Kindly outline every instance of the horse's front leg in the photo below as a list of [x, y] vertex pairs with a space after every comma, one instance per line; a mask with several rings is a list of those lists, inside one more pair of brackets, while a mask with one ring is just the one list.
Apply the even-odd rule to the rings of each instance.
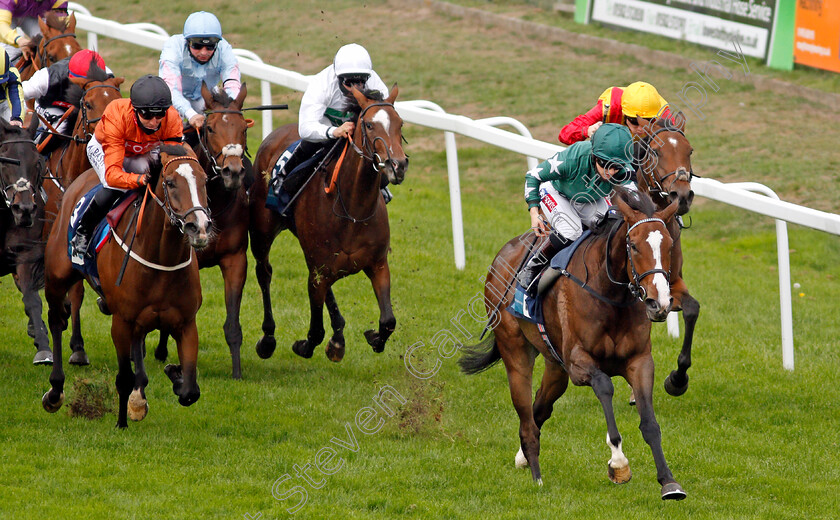
[[33, 359], [33, 364], [49, 364], [53, 362], [53, 353], [51, 352], [47, 330], [42, 318], [43, 304], [38, 291], [34, 269], [39, 268], [33, 263], [21, 263], [16, 266], [15, 281], [22, 294], [22, 299], [28, 320], [32, 327], [32, 335], [37, 351]]
[[629, 466], [629, 462], [622, 450], [622, 438], [617, 428], [612, 402], [614, 391], [614, 387], [610, 377], [593, 364], [585, 369], [589, 376], [589, 383], [601, 403], [607, 426], [607, 434], [606, 441], [611, 451], [611, 457], [608, 463], [608, 473], [611, 481], [619, 484], [628, 482], [631, 478], [632, 474]]
[[84, 282], [81, 280], [72, 286], [69, 292], [69, 296], [71, 313], [71, 324], [72, 330], [69, 344], [72, 352], [68, 362], [75, 365], [84, 366], [91, 364], [84, 349], [84, 342], [81, 331], [80, 309], [82, 305], [84, 297]]
[[257, 280], [261, 291], [264, 313], [262, 325], [263, 336], [258, 341], [256, 345], [256, 352], [261, 359], [269, 359], [276, 348], [275, 329], [275, 322], [273, 318], [270, 290], [272, 275], [272, 267], [269, 260], [269, 254], [273, 238], [252, 230], [250, 234], [252, 251], [256, 262], [255, 269]]
[[310, 307], [310, 324], [307, 339], [297, 341], [293, 344], [292, 349], [296, 354], [307, 359], [311, 357], [315, 347], [322, 342], [325, 334], [323, 323], [323, 308], [327, 294], [334, 280], [330, 279], [326, 279], [318, 269], [314, 267], [310, 269], [308, 288]]
[[65, 379], [63, 368], [62, 349], [62, 334], [67, 325], [69, 310], [65, 304], [67, 288], [63, 279], [48, 279], [45, 289], [45, 295], [48, 305], [48, 321], [53, 343], [53, 365], [49, 379], [51, 387], [44, 395], [42, 399], [42, 405], [47, 412], [53, 413], [59, 410], [63, 404], [65, 397], [63, 390]]
[[343, 333], [344, 327], [346, 322], [339, 309], [333, 292], [330, 287], [327, 293], [325, 302], [330, 318], [333, 334], [326, 347], [326, 355], [331, 361], [338, 362], [343, 359], [345, 352], [345, 339]]
[[379, 331], [368, 330], [364, 333], [366, 340], [372, 347], [375, 352], [380, 353], [384, 351], [384, 347], [386, 342], [395, 329], [396, 321], [392, 309], [390, 297], [390, 274], [387, 257], [382, 263], [365, 269], [366, 275], [370, 278], [378, 303], [380, 312], [379, 327]]
[[685, 328], [683, 344], [678, 359], [678, 369], [671, 372], [664, 382], [665, 389], [671, 396], [679, 396], [685, 393], [689, 384], [687, 371], [691, 364], [691, 353], [694, 331], [700, 308], [699, 302], [690, 295], [684, 282], [680, 279], [671, 290], [675, 306], [682, 309]]
[[171, 332], [176, 342], [180, 364], [176, 365], [169, 364], [163, 369], [173, 384], [173, 391], [179, 398], [179, 403], [183, 406], [189, 406], [198, 400], [200, 396], [200, 392], [197, 377], [198, 334], [196, 324], [194, 320], [184, 325], [182, 329]]
[[240, 350], [243, 336], [239, 318], [242, 295], [245, 283], [247, 267], [247, 256], [243, 250], [241, 254], [227, 255], [220, 260], [220, 267], [223, 277], [225, 288], [226, 320], [224, 324], [224, 332], [232, 360], [232, 378], [241, 380], [241, 371]]
[[119, 403], [117, 427], [125, 429], [128, 425], [127, 421], [128, 415], [128, 405], [135, 382], [135, 376], [131, 366], [133, 344], [131, 335], [132, 331], [132, 325], [117, 316], [113, 316], [111, 330], [112, 339], [115, 347], [118, 361], [118, 371], [115, 382], [119, 398]]
[[145, 356], [144, 348], [145, 342], [145, 334], [132, 336], [131, 341], [131, 353], [135, 366], [134, 385], [128, 401], [128, 417], [134, 421], [139, 421], [146, 417], [149, 409], [145, 394], [145, 388], [148, 383], [148, 378], [146, 373], [144, 360]]
[[680, 500], [686, 497], [686, 493], [676, 481], [666, 462], [661, 444], [661, 432], [654, 413], [652, 401], [652, 393], [654, 378], [654, 364], [652, 358], [650, 354], [640, 357], [630, 363], [627, 368], [627, 381], [632, 386], [636, 399], [636, 404], [640, 419], [640, 430], [646, 443], [650, 446], [657, 470], [657, 479], [661, 486], [661, 496], [663, 500], [671, 499]]

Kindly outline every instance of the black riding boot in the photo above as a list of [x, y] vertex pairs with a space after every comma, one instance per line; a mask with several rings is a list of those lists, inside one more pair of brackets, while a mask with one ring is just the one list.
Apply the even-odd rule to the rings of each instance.
[[538, 283], [534, 283], [539, 274], [553, 257], [553, 256], [572, 242], [553, 231], [543, 243], [540, 248], [529, 260], [519, 273], [519, 282], [529, 295], [536, 296], [537, 288]]
[[83, 257], [87, 252], [92, 233], [98, 224], [107, 214], [115, 202], [121, 195], [121, 191], [108, 188], [102, 188], [94, 197], [90, 205], [82, 216], [77, 228], [76, 233], [71, 241], [72, 251], [72, 262], [79, 264], [84, 264]]

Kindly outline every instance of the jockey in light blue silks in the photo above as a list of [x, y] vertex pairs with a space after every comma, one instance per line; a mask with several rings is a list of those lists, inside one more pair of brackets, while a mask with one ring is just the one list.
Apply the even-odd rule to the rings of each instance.
[[241, 82], [238, 61], [231, 46], [222, 36], [221, 23], [212, 13], [201, 11], [190, 14], [184, 25], [183, 33], [171, 36], [165, 43], [159, 60], [159, 75], [167, 83], [172, 93], [172, 102], [180, 116], [198, 131], [204, 123], [204, 101], [201, 94], [202, 82], [212, 91], [221, 82], [222, 87], [231, 98], [235, 99], [240, 92]]

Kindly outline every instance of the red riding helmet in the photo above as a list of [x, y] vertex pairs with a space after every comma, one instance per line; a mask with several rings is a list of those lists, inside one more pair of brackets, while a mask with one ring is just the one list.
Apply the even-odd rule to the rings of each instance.
[[76, 53], [70, 58], [69, 65], [69, 73], [70, 77], [76, 77], [87, 78], [91, 64], [95, 62], [100, 69], [104, 71], [106, 67], [104, 59], [95, 51], [84, 49]]

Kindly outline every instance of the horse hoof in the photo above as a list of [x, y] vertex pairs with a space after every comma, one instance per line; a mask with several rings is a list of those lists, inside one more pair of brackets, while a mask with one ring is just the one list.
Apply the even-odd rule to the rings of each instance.
[[309, 347], [307, 340], [298, 340], [293, 344], [292, 349], [294, 353], [306, 359], [311, 358], [313, 353], [314, 347]]
[[187, 407], [195, 403], [200, 398], [200, 394], [197, 390], [196, 392], [187, 395], [183, 395], [179, 396], [179, 404], [182, 406]]
[[688, 386], [688, 374], [685, 375], [685, 380], [682, 385], [679, 385], [676, 380], [677, 378], [677, 371], [672, 371], [669, 375], [664, 382], [664, 386], [667, 393], [672, 396], [679, 396], [683, 395], [686, 391]]
[[631, 406], [635, 406], [636, 404], [635, 392], [633, 391], [631, 391], [631, 395], [629, 399], [628, 404]]
[[97, 300], [97, 304], [99, 309], [101, 313], [107, 316], [113, 315], [109, 308], [106, 302], [102, 297], [98, 297]]
[[147, 400], [143, 396], [139, 389], [135, 389], [130, 395], [127, 405], [127, 409], [128, 417], [133, 421], [139, 421], [145, 418], [149, 408]]
[[53, 365], [53, 358], [51, 350], [41, 350], [36, 353], [33, 359], [33, 365]]
[[326, 353], [327, 357], [330, 361], [337, 362], [341, 362], [345, 354], [345, 344], [336, 342], [332, 339], [330, 339], [326, 347]]
[[265, 335], [257, 342], [256, 347], [256, 351], [258, 355], [261, 359], [267, 359], [271, 357], [276, 348], [276, 340], [273, 335]]
[[539, 478], [535, 480], [536, 484], [540, 487], [544, 486], [543, 485], [543, 482], [542, 478]]
[[383, 353], [385, 344], [381, 339], [377, 331], [372, 330], [368, 330], [364, 332], [367, 343], [372, 347], [374, 352], [379, 353]]
[[632, 473], [628, 465], [620, 468], [614, 468], [608, 465], [608, 471], [610, 480], [614, 483], [619, 484], [623, 484], [629, 482], [632, 476]]
[[519, 469], [523, 469], [529, 467], [529, 464], [523, 452], [521, 446], [515, 457], [515, 467]]
[[45, 410], [50, 413], [54, 413], [58, 411], [62, 406], [66, 395], [62, 392], [59, 397], [57, 403], [52, 403], [49, 398], [50, 392], [52, 391], [47, 391], [42, 398], [42, 405]]
[[164, 372], [172, 383], [182, 382], [182, 376], [181, 369], [180, 365], [168, 364], [164, 368]]
[[69, 359], [69, 364], [80, 366], [85, 366], [90, 365], [89, 358], [84, 350], [80, 350], [73, 352]]
[[686, 498], [686, 493], [677, 482], [672, 482], [663, 485], [661, 489], [661, 496], [662, 500], [681, 500]]

